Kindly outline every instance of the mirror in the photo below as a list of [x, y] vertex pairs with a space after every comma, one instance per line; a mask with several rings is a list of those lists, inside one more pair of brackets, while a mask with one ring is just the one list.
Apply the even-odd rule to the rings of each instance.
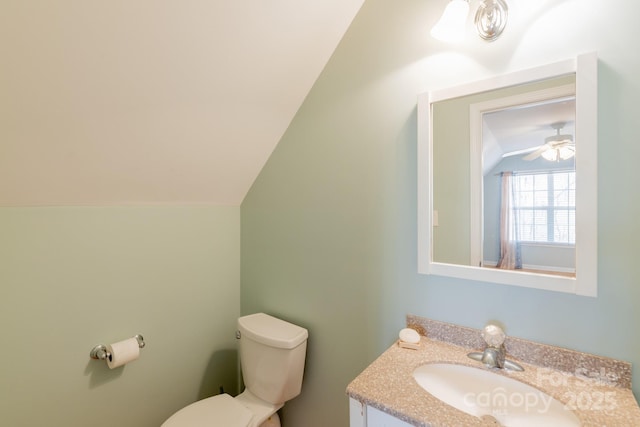
[[597, 291], [597, 58], [594, 53], [572, 59], [452, 88], [434, 91], [418, 96], [419, 272], [424, 273], [595, 296]]

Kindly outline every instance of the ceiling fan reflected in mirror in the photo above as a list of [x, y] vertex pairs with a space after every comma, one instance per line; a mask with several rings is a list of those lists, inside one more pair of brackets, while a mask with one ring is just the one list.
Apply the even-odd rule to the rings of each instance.
[[556, 161], [567, 160], [571, 158], [575, 155], [575, 143], [571, 134], [561, 134], [561, 130], [565, 127], [566, 122], [557, 122], [550, 125], [556, 131], [556, 135], [545, 138], [545, 144], [538, 146], [506, 153], [501, 157], [508, 157], [522, 154], [526, 154], [523, 158], [524, 160], [531, 161], [541, 157], [549, 161]]

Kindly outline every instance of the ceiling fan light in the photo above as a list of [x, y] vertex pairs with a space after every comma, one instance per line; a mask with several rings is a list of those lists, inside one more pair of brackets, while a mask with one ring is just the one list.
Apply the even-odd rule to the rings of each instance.
[[553, 148], [551, 147], [542, 152], [541, 155], [544, 159], [550, 161], [554, 161], [567, 160], [575, 156], [575, 151], [574, 147], [565, 146], [558, 148]]
[[541, 155], [545, 160], [552, 161], [557, 161], [558, 159], [558, 150], [553, 148], [549, 148], [541, 153]]
[[557, 149], [560, 160], [567, 160], [575, 156], [575, 151], [574, 147], [569, 146], [565, 146], [558, 149]]

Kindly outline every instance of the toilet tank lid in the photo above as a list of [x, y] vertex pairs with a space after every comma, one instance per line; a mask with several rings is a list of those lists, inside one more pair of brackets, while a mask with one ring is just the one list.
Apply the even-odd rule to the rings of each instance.
[[291, 349], [298, 346], [308, 338], [308, 331], [301, 327], [285, 321], [263, 313], [256, 313], [254, 314], [245, 316], [238, 318], [238, 326], [242, 335], [255, 341], [263, 344], [278, 348]]

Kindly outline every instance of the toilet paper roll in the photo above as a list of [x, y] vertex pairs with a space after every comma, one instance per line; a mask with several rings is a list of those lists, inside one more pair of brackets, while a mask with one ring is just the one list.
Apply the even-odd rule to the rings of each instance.
[[108, 345], [107, 349], [110, 355], [107, 359], [107, 364], [110, 369], [113, 369], [135, 360], [139, 357], [140, 351], [138, 342], [135, 337]]

